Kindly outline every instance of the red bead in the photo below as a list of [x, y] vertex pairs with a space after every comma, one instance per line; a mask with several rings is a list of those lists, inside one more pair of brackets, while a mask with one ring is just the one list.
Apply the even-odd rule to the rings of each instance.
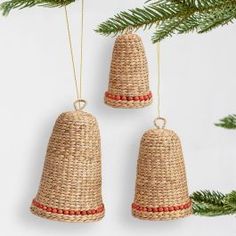
[[128, 102], [129, 101], [132, 101], [133, 99], [133, 97], [127, 97]]
[[47, 210], [47, 206], [43, 206], [43, 210]]
[[116, 99], [117, 101], [121, 99], [122, 98], [118, 95], [116, 95], [115, 97], [115, 101]]
[[68, 215], [69, 215], [69, 210], [65, 210], [64, 209], [63, 214]]
[[144, 100], [144, 97], [143, 96], [139, 96], [139, 100], [142, 101]]
[[126, 97], [127, 96], [121, 96], [121, 100], [125, 101], [126, 99], [127, 101]]
[[52, 213], [57, 213], [57, 209], [56, 208], [52, 208]]
[[163, 208], [164, 212], [168, 212], [168, 207], [165, 207]]
[[75, 211], [74, 210], [70, 210], [69, 213], [71, 215], [75, 215]]
[[81, 215], [86, 215], [87, 214], [86, 211], [81, 211]]
[[92, 214], [96, 214], [96, 210], [94, 209], [92, 210], [91, 211]]
[[75, 215], [80, 215], [81, 213], [80, 209], [79, 211], [78, 209], [76, 212], [75, 210]]
[[168, 209], [170, 212], [174, 211], [174, 207], [168, 207]]
[[50, 207], [48, 207], [47, 210], [47, 212], [52, 212], [52, 208]]
[[154, 212], [158, 212], [158, 208], [152, 208], [153, 213]]
[[107, 97], [109, 93], [107, 92], [105, 92], [105, 96]]
[[184, 208], [183, 205], [179, 206], [180, 211], [181, 210], [185, 209]]
[[135, 209], [136, 208], [136, 204], [134, 202], [132, 205], [132, 209]]
[[133, 99], [133, 100], [138, 101], [139, 101], [139, 97], [137, 96], [136, 95]]
[[152, 208], [148, 207], [147, 210], [147, 212], [152, 212]]
[[103, 207], [101, 207], [97, 209], [98, 214], [99, 213], [103, 212]]
[[59, 209], [58, 209], [57, 213], [59, 214], [63, 214], [63, 210]]
[[159, 207], [158, 210], [158, 212], [163, 212], [165, 210], [161, 207]]
[[144, 96], [144, 100], [147, 101], [148, 100], [148, 96]]
[[92, 213], [91, 209], [90, 211], [89, 209], [87, 212], [87, 215], [91, 215]]
[[111, 99], [112, 99], [113, 95], [112, 94], [108, 94], [107, 97]]
[[145, 207], [143, 207], [143, 211], [146, 212], [147, 212], [147, 208]]
[[140, 206], [137, 206], [136, 209], [137, 210], [139, 211], [140, 210]]

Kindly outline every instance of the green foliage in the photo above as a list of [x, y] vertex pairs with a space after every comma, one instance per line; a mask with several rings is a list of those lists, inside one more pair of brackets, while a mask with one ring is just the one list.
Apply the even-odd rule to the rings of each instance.
[[221, 119], [219, 123], [215, 124], [216, 126], [228, 129], [236, 129], [236, 114], [232, 114], [234, 115], [230, 115], [222, 119]]
[[122, 33], [128, 29], [136, 30], [140, 28], [149, 29], [153, 26], [155, 26], [155, 31], [152, 40], [155, 43], [173, 35], [174, 34], [181, 34], [193, 31], [200, 33], [204, 33], [212, 30], [220, 26], [233, 22], [236, 18], [236, 0], [150, 0], [141, 8], [131, 9], [127, 11], [123, 11], [99, 25], [96, 31], [106, 36], [113, 34]]
[[76, 0], [10, 0], [0, 4], [0, 10], [2, 11], [3, 15], [8, 15], [11, 10], [16, 9], [22, 9], [31, 7], [35, 6], [54, 7], [59, 7], [70, 4], [71, 3], [75, 1]]
[[232, 210], [236, 212], [236, 191], [232, 191], [230, 194], [226, 195], [225, 200], [227, 204]]
[[194, 214], [198, 215], [207, 216], [214, 216], [227, 215], [236, 214], [236, 190], [231, 193], [227, 195], [225, 195], [219, 192], [211, 191], [205, 190], [207, 191], [200, 191], [193, 193], [191, 197], [193, 204], [193, 210]]

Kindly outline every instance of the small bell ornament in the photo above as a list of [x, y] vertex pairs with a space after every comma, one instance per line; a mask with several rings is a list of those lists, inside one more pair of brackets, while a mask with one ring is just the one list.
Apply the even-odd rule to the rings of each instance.
[[165, 124], [162, 128], [157, 124], [162, 120], [165, 123], [165, 119], [159, 118], [155, 120], [156, 128], [148, 130], [142, 137], [137, 169], [136, 190], [134, 202], [132, 205], [132, 213], [134, 217], [146, 220], [170, 220], [185, 217], [192, 213], [192, 207], [188, 192], [184, 161], [183, 156], [180, 139], [175, 133], [175, 132], [164, 128]]
[[105, 94], [105, 103], [110, 106], [116, 108], [141, 108], [150, 105], [152, 102], [152, 94], [149, 88], [149, 79], [148, 66], [143, 44], [141, 38], [136, 34], [130, 33], [126, 33], [119, 36], [116, 40], [115, 45], [113, 51], [108, 91]]
[[[92, 115], [81, 110], [82, 108], [78, 110], [61, 114], [57, 120], [52, 133], [49, 143], [41, 181], [38, 193], [34, 199], [31, 206], [32, 213], [41, 217], [53, 220], [69, 222], [84, 222], [100, 220], [104, 215], [104, 207], [102, 199], [101, 186], [101, 156], [100, 137], [98, 125], [96, 120]], [[84, 102], [84, 99], [77, 102]]]

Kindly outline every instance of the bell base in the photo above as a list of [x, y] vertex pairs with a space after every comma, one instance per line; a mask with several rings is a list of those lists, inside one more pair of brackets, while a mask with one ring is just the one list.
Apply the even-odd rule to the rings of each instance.
[[92, 215], [69, 215], [57, 214], [49, 212], [47, 212], [34, 206], [31, 206], [30, 211], [31, 209], [31, 213], [39, 217], [44, 218], [50, 220], [63, 222], [74, 223], [84, 223], [95, 222], [101, 220], [104, 216], [105, 212], [103, 210], [103, 212]]
[[179, 219], [192, 215], [192, 208], [188, 208], [190, 209], [186, 209], [172, 212], [141, 212], [134, 209], [132, 211], [132, 215], [136, 218], [140, 219], [141, 220], [158, 221], [166, 221]]
[[109, 106], [114, 108], [131, 109], [137, 109], [146, 107], [152, 104], [152, 99], [151, 99], [144, 101], [133, 101], [135, 100], [129, 101], [124, 101], [120, 100], [118, 101], [105, 97], [104, 100], [105, 104]]

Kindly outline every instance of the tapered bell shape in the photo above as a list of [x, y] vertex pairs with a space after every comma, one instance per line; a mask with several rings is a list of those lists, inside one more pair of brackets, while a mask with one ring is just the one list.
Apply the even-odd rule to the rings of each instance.
[[31, 208], [32, 213], [41, 217], [53, 220], [69, 222], [87, 222], [100, 220], [104, 215], [104, 208], [101, 189], [102, 185], [101, 170], [101, 154], [100, 135], [98, 125], [96, 120], [91, 114], [78, 110], [79, 111], [67, 112], [60, 115], [55, 124], [49, 143], [40, 185], [38, 192], [32, 203]]
[[108, 90], [105, 94], [105, 103], [110, 106], [116, 108], [141, 108], [150, 105], [152, 102], [152, 94], [149, 88], [149, 76], [147, 59], [145, 53], [144, 47], [141, 38], [136, 34], [130, 33], [126, 33], [121, 35], [117, 37], [113, 51], [110, 73], [109, 83]]
[[132, 213], [134, 217], [145, 220], [170, 220], [185, 217], [192, 213], [192, 205], [189, 196], [184, 162], [181, 143], [179, 138], [174, 131], [162, 128], [157, 128], [146, 131], [142, 138], [138, 161], [135, 197], [132, 207]]

